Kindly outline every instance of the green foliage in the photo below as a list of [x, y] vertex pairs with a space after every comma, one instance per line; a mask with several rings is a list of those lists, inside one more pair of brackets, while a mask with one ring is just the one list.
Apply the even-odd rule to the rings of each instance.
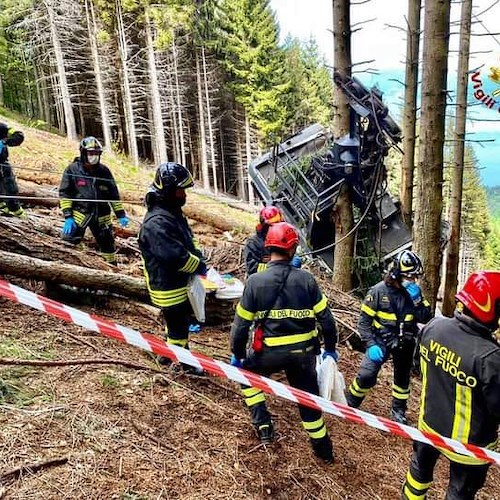
[[488, 203], [492, 217], [500, 219], [500, 186], [495, 186], [493, 187], [487, 187], [486, 192]]

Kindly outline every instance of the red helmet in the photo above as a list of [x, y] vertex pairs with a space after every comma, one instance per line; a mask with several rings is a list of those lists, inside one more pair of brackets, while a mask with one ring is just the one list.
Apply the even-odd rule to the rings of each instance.
[[280, 222], [270, 226], [270, 227], [265, 240], [265, 247], [276, 247], [288, 251], [293, 249], [299, 242], [299, 234], [294, 226], [286, 222]]
[[259, 216], [260, 224], [265, 224], [270, 225], [284, 221], [284, 217], [283, 214], [279, 208], [275, 206], [266, 206], [260, 210]]
[[456, 295], [456, 299], [466, 307], [474, 318], [484, 324], [492, 324], [497, 322], [500, 317], [500, 272], [496, 271], [481, 271], [472, 273], [467, 280], [462, 289]]

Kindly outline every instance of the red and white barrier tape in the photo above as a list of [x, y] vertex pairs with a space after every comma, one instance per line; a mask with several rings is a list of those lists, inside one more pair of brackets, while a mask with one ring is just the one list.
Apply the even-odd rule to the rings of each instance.
[[420, 441], [446, 450], [481, 459], [500, 465], [500, 453], [473, 445], [465, 444], [442, 436], [420, 431], [415, 428], [336, 403], [267, 378], [213, 359], [167, 343], [151, 334], [142, 333], [52, 300], [11, 284], [4, 280], [0, 280], [0, 295], [12, 300], [29, 306], [85, 328], [156, 354], [202, 369], [212, 374], [243, 384], [259, 388], [265, 392], [276, 395], [293, 402], [329, 413], [339, 417], [409, 439]]

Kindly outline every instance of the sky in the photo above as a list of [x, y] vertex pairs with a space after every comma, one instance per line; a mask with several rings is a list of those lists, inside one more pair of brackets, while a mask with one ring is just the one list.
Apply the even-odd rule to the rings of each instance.
[[[366, 61], [374, 61], [355, 66], [356, 76], [369, 85], [378, 85], [384, 93], [384, 99], [389, 105], [392, 114], [399, 120], [403, 86], [394, 80], [404, 81], [404, 62], [406, 47], [406, 36], [402, 28], [406, 26], [407, 0], [372, 0], [367, 3], [351, 6], [351, 24], [354, 32], [352, 36], [352, 56], [354, 64]], [[270, 0], [280, 26], [282, 40], [289, 34], [303, 40], [315, 38], [329, 65], [333, 66], [332, 0]], [[489, 186], [500, 185], [500, 113], [497, 106], [492, 110], [481, 104], [469, 108], [469, 120], [467, 126], [467, 137], [473, 146], [479, 161], [481, 176], [484, 184]], [[490, 35], [499, 32], [500, 0], [473, 0], [473, 34], [471, 41], [471, 52], [482, 52], [471, 55], [469, 69], [483, 68], [483, 73], [492, 65], [500, 67], [500, 36]], [[452, 35], [450, 39], [450, 52], [448, 85], [452, 99], [455, 91], [457, 56], [458, 38], [460, 11], [459, 4], [453, 4], [451, 16], [452, 23]], [[370, 75], [366, 69], [375, 69], [379, 75]], [[470, 102], [474, 100], [471, 85], [469, 85]], [[360, 26], [355, 25], [364, 21], [370, 21]], [[482, 123], [478, 119], [488, 119]], [[500, 106], [500, 95], [497, 99]]]

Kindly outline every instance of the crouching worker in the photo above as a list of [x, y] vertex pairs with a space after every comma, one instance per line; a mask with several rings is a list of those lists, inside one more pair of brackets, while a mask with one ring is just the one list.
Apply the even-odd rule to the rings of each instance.
[[[284, 370], [291, 386], [318, 395], [319, 391], [315, 366], [315, 356], [320, 352], [316, 321], [320, 324], [324, 340], [325, 354], [338, 359], [335, 349], [337, 338], [337, 329], [325, 297], [310, 273], [292, 266], [291, 262], [299, 241], [298, 231], [285, 221], [271, 226], [266, 236], [265, 245], [270, 252], [270, 261], [266, 271], [250, 275], [241, 300], [237, 307], [231, 334], [231, 364], [265, 376]], [[315, 455], [327, 463], [333, 463], [333, 451], [321, 411], [299, 405], [302, 424], [309, 436]], [[256, 387], [243, 387], [243, 394], [251, 413], [253, 423], [261, 441], [268, 444], [274, 437], [273, 422], [266, 406], [264, 393]], [[252, 346], [248, 354], [246, 348], [251, 325], [255, 327]]]
[[21, 145], [24, 140], [24, 133], [8, 127], [6, 123], [0, 122], [0, 194], [7, 196], [5, 199], [0, 199], [0, 214], [3, 215], [25, 218], [25, 212], [16, 196], [18, 195], [19, 191], [13, 170], [8, 160], [9, 156], [9, 147], [15, 147]]
[[[161, 308], [168, 343], [188, 349], [189, 331], [193, 312], [187, 294], [189, 278], [194, 274], [206, 274], [207, 268], [182, 209], [186, 201], [186, 189], [192, 187], [194, 183], [190, 172], [183, 165], [173, 162], [160, 164], [156, 172], [154, 181], [146, 197], [147, 210], [139, 235], [139, 245], [142, 255], [146, 282], [151, 300], [154, 305]], [[202, 375], [203, 371], [188, 365], [182, 365], [186, 372], [197, 375]], [[159, 358], [161, 364], [170, 364], [169, 358]]]
[[60, 204], [65, 220], [62, 232], [63, 239], [74, 244], [80, 243], [84, 236], [87, 228], [91, 230], [102, 256], [109, 264], [116, 265], [116, 250], [112, 226], [111, 213], [112, 208], [121, 226], [125, 227], [130, 223], [122, 204], [116, 183], [110, 170], [100, 162], [103, 147], [95, 137], [85, 137], [80, 144], [80, 154], [64, 171], [59, 190]]

